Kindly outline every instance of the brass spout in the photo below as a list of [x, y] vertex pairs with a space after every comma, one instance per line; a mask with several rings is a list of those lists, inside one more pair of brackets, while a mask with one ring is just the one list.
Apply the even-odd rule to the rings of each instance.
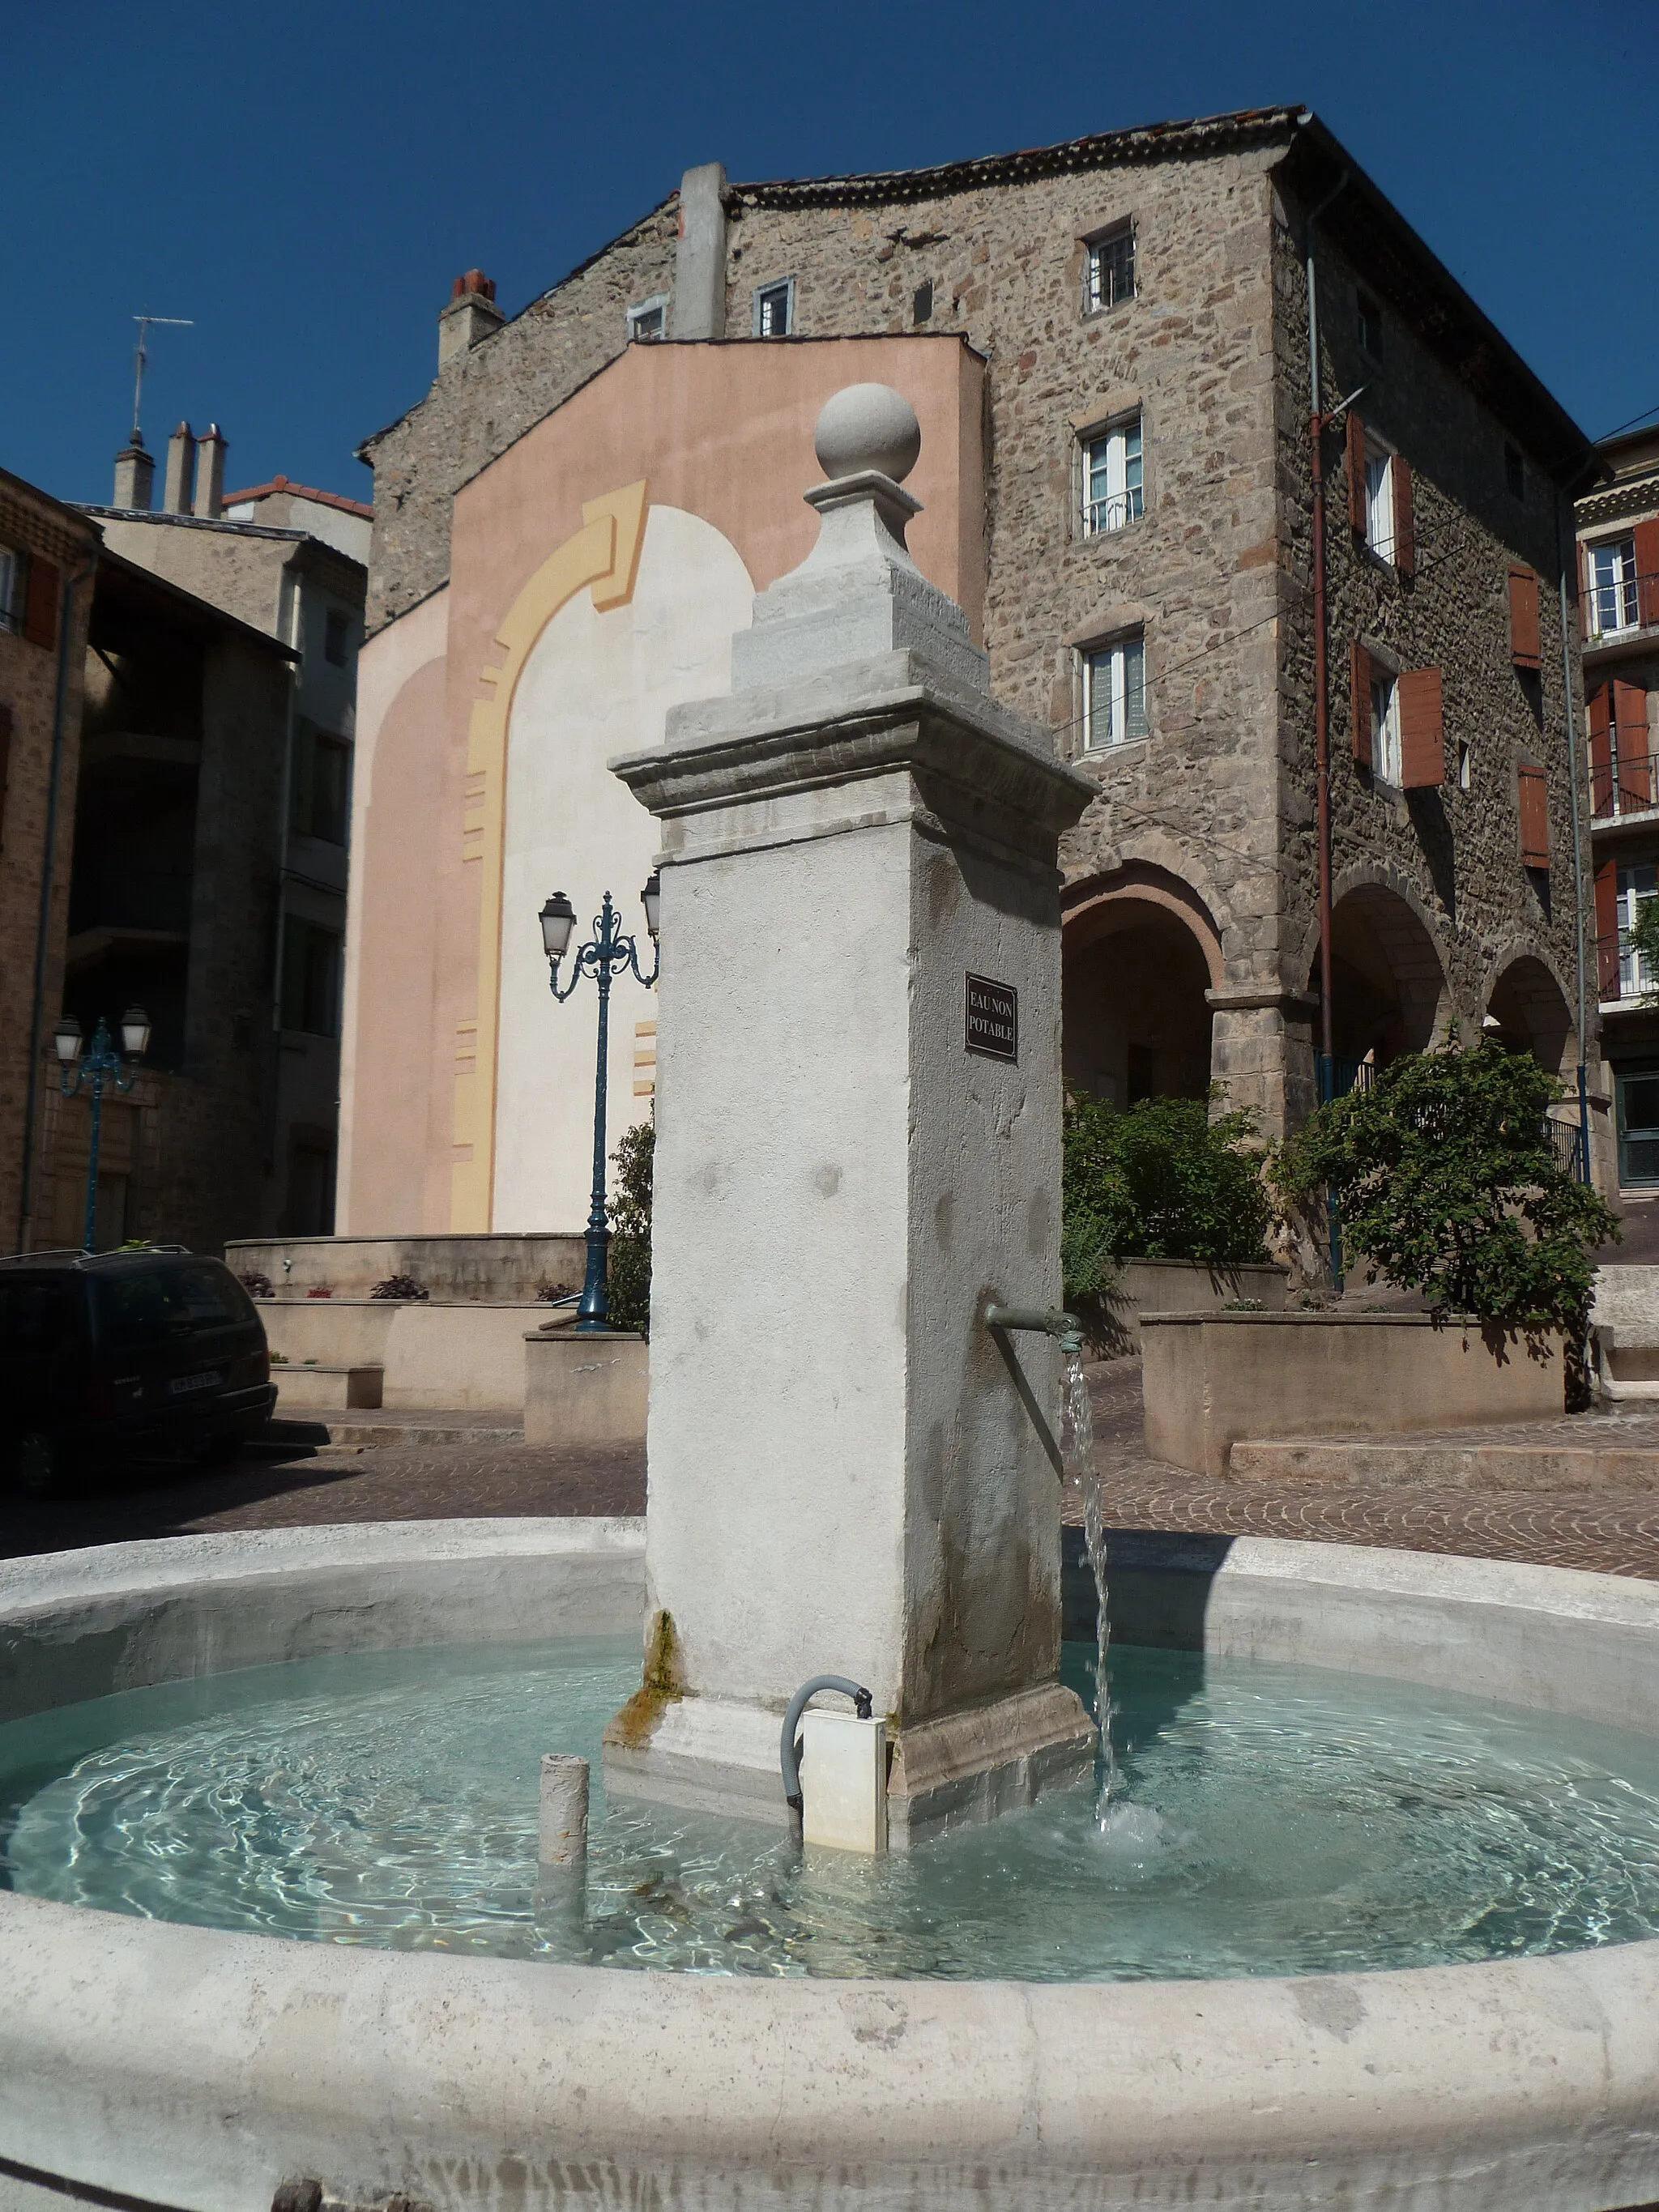
[[1083, 1325], [1078, 1316], [1065, 1310], [1030, 1309], [993, 1304], [987, 1306], [983, 1317], [987, 1328], [1000, 1331], [1044, 1333], [1054, 1337], [1066, 1354], [1081, 1356], [1084, 1344]]

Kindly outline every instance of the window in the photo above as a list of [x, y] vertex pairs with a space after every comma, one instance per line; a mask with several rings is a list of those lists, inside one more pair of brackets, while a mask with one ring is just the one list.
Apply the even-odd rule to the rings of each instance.
[[1369, 548], [1384, 561], [1393, 561], [1395, 538], [1392, 456], [1368, 446], [1364, 463], [1364, 538]]
[[1523, 458], [1520, 450], [1513, 442], [1505, 441], [1504, 450], [1504, 468], [1506, 486], [1510, 496], [1519, 501], [1525, 496], [1525, 477]]
[[1083, 451], [1082, 528], [1085, 537], [1115, 532], [1144, 514], [1144, 471], [1141, 418], [1138, 415], [1085, 441]]
[[1357, 295], [1357, 316], [1359, 343], [1365, 352], [1374, 360], [1381, 361], [1382, 351], [1382, 317], [1380, 307], [1372, 296], [1361, 290]]
[[1626, 538], [1589, 547], [1587, 556], [1589, 586], [1589, 631], [1593, 637], [1637, 627], [1639, 620], [1638, 581], [1633, 538]]
[[1087, 247], [1085, 313], [1102, 311], [1133, 296], [1135, 287], [1135, 240], [1133, 227], [1127, 225], [1112, 234], [1090, 242]]
[[793, 305], [794, 279], [791, 277], [758, 288], [754, 294], [753, 336], [762, 338], [779, 337], [791, 334], [794, 325]]
[[1144, 638], [1135, 635], [1082, 653], [1084, 750], [1092, 751], [1147, 737], [1149, 733], [1146, 702]]
[[1374, 663], [1371, 681], [1371, 763], [1375, 778], [1398, 789], [1403, 786], [1403, 758], [1398, 679], [1392, 675], [1377, 670]]
[[1640, 997], [1659, 989], [1659, 975], [1651, 962], [1632, 948], [1629, 939], [1641, 907], [1659, 893], [1659, 864], [1651, 861], [1619, 864], [1617, 877], [1617, 904], [1620, 990], [1620, 998]]
[[296, 731], [289, 796], [289, 829], [295, 833], [343, 847], [349, 841], [351, 748], [346, 742], [302, 721]]
[[913, 325], [919, 326], [931, 320], [933, 309], [933, 287], [932, 280], [926, 280], [915, 289], [913, 296]]
[[283, 919], [281, 1019], [282, 1028], [331, 1038], [337, 1034], [337, 988], [341, 939], [337, 932], [323, 927], [306, 918], [290, 914]]
[[27, 558], [9, 547], [0, 546], [0, 631], [16, 633], [22, 629], [26, 599]]
[[331, 665], [343, 668], [349, 664], [350, 618], [343, 611], [331, 609], [325, 613], [324, 657]]
[[669, 301], [667, 295], [654, 296], [627, 310], [628, 336], [630, 342], [654, 342], [665, 339], [667, 335], [666, 323]]

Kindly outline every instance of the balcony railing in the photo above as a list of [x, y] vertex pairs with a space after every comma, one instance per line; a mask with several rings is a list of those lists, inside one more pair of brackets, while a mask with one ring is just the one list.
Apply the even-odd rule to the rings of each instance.
[[1593, 818], [1600, 822], [1659, 809], [1659, 753], [1650, 747], [1620, 744], [1608, 760], [1591, 763], [1590, 775]]
[[1144, 512], [1144, 493], [1140, 488], [1133, 488], [1097, 499], [1085, 501], [1084, 530], [1085, 537], [1120, 531], [1132, 521], [1140, 519]]
[[1594, 645], [1659, 624], [1659, 573], [1632, 572], [1613, 581], [1588, 580], [1580, 598], [1585, 642]]
[[1638, 1006], [1659, 998], [1659, 967], [1632, 947], [1627, 928], [1622, 928], [1595, 939], [1598, 996], [1603, 1005], [1621, 1001]]

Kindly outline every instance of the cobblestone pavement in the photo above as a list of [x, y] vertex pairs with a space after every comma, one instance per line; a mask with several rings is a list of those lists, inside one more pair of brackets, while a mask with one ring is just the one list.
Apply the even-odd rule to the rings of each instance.
[[[437, 1445], [274, 1446], [247, 1453], [228, 1468], [206, 1473], [136, 1466], [46, 1500], [0, 1499], [0, 1556], [187, 1533], [383, 1520], [530, 1515], [640, 1514], [645, 1507], [644, 1454], [641, 1446], [543, 1447], [493, 1438]], [[1091, 1370], [1097, 1454], [1113, 1524], [1118, 1528], [1291, 1537], [1522, 1559], [1659, 1579], [1659, 1492], [1521, 1493], [1218, 1483], [1144, 1455], [1139, 1361], [1127, 1358]], [[1531, 1424], [1479, 1435], [1541, 1442], [1593, 1427], [1606, 1441], [1659, 1447], [1659, 1411]], [[488, 1425], [442, 1416], [453, 1430]]]
[[[1139, 1362], [1127, 1359], [1093, 1369], [1090, 1379], [1097, 1427], [1097, 1455], [1112, 1526], [1127, 1528], [1285, 1537], [1509, 1559], [1659, 1579], [1659, 1492], [1569, 1493], [1437, 1492], [1416, 1487], [1391, 1490], [1221, 1483], [1146, 1456], [1142, 1444]], [[1565, 1432], [1582, 1435], [1588, 1423], [1610, 1443], [1659, 1444], [1659, 1419], [1653, 1414], [1596, 1414], [1500, 1430], [1457, 1432], [1463, 1440], [1554, 1441]]]
[[128, 1466], [43, 1500], [0, 1498], [0, 1557], [153, 1537], [243, 1528], [451, 1517], [636, 1514], [644, 1511], [644, 1451], [641, 1446], [548, 1447], [495, 1443], [481, 1447], [260, 1447], [226, 1468], [203, 1472], [158, 1466]]

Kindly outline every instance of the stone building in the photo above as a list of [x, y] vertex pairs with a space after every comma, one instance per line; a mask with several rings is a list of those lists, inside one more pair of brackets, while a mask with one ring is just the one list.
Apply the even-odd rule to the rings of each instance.
[[[1119, 1101], [1223, 1086], [1272, 1133], [1299, 1121], [1317, 1094], [1402, 1050], [1494, 1025], [1570, 1077], [1583, 1062], [1608, 1154], [1593, 1005], [1578, 1016], [1589, 839], [1573, 806], [1579, 639], [1561, 630], [1559, 581], [1576, 495], [1597, 468], [1586, 439], [1377, 188], [1305, 111], [1274, 109], [1096, 137], [1048, 149], [882, 175], [734, 185], [714, 164], [510, 321], [472, 270], [442, 313], [438, 377], [419, 404], [366, 444], [377, 488], [360, 716], [339, 1220], [349, 1231], [527, 1229], [574, 1223], [586, 1183], [584, 1030], [548, 1003], [532, 921], [544, 892], [567, 887], [585, 914], [650, 859], [651, 830], [607, 780], [605, 758], [659, 734], [666, 705], [720, 689], [755, 597], [811, 544], [811, 419], [829, 392], [860, 379], [897, 386], [922, 420], [917, 564], [965, 606], [1000, 700], [1045, 722], [1100, 793], [1066, 847], [1065, 1062], [1073, 1082]], [[611, 1090], [619, 1126], [649, 1091], [649, 1009], [616, 1039]], [[1328, 743], [1329, 1056], [1323, 1055], [1318, 744]], [[1313, 410], [1324, 501], [1324, 714], [1320, 714]]]
[[15, 477], [0, 470], [0, 1250], [20, 1249], [27, 1242], [40, 1176], [38, 1132], [51, 1030], [60, 1011], [68, 923], [83, 673], [99, 533], [82, 515]]
[[114, 506], [90, 507], [111, 550], [287, 646], [292, 656], [287, 750], [275, 811], [286, 819], [274, 932], [276, 986], [262, 1000], [276, 1085], [267, 1173], [257, 1213], [239, 1222], [234, 1233], [325, 1234], [332, 1225], [339, 1079], [339, 1021], [357, 662], [362, 639], [371, 515], [368, 506], [281, 477], [228, 495], [223, 489], [227, 442], [216, 424], [198, 441], [182, 422], [169, 439], [161, 505], [153, 506], [153, 473], [130, 447], [118, 459]]
[[1580, 502], [1578, 512], [1578, 587], [1587, 706], [1595, 885], [1595, 974], [1606, 1057], [1612, 1083], [1620, 1188], [1645, 1191], [1659, 1187], [1659, 972], [1630, 945], [1630, 932], [1642, 903], [1659, 892], [1659, 428], [1650, 427], [1603, 443], [1610, 477]]

